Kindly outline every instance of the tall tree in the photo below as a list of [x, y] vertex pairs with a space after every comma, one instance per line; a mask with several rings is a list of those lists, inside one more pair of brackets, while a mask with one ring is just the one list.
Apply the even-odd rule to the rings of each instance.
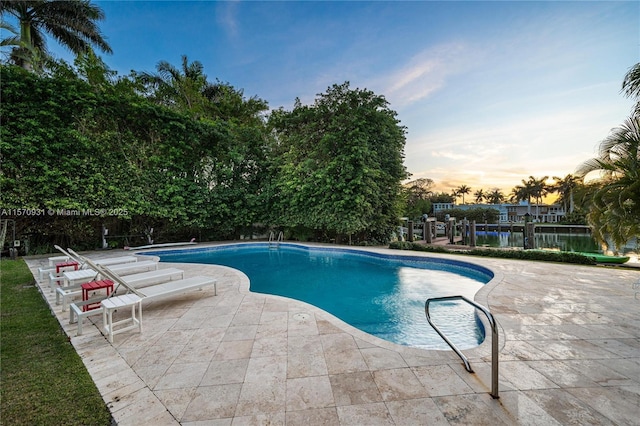
[[0, 21], [0, 30], [5, 30], [12, 34], [12, 36], [5, 37], [4, 39], [0, 40], [0, 47], [11, 46], [17, 47], [21, 46], [20, 39], [20, 35], [18, 30], [12, 25], [4, 21]]
[[427, 178], [422, 178], [407, 183], [405, 186], [411, 190], [411, 192], [415, 194], [417, 198], [422, 199], [428, 199], [433, 193], [432, 189], [434, 185], [434, 180]]
[[539, 220], [539, 206], [543, 197], [548, 193], [549, 188], [546, 182], [549, 178], [547, 175], [539, 179], [529, 175], [528, 183], [530, 188], [531, 194], [536, 200], [536, 216]]
[[451, 191], [451, 194], [450, 194], [454, 204], [457, 202], [457, 199], [460, 195], [457, 188], [453, 188]]
[[429, 199], [432, 203], [454, 203], [455, 201], [455, 195], [450, 194], [445, 192], [440, 192], [442, 193], [435, 193], [430, 196]]
[[455, 191], [457, 195], [462, 197], [462, 204], [465, 204], [465, 198], [464, 200], [465, 195], [470, 193], [471, 192], [471, 188], [466, 185], [461, 185], [455, 189]]
[[142, 72], [138, 75], [139, 79], [150, 88], [150, 97], [160, 104], [184, 112], [188, 113], [196, 118], [200, 118], [206, 115], [208, 100], [205, 95], [210, 89], [211, 84], [207, 82], [207, 77], [204, 73], [204, 68], [201, 62], [197, 61], [189, 63], [187, 56], [182, 54], [180, 69], [165, 60], [159, 61], [156, 67], [157, 73]]
[[431, 210], [431, 203], [429, 199], [433, 194], [432, 188], [434, 184], [434, 180], [427, 178], [422, 178], [407, 183], [404, 186], [406, 194], [406, 209], [405, 216], [412, 218], [418, 218]]
[[501, 190], [497, 188], [493, 188], [485, 197], [486, 200], [491, 204], [498, 204], [502, 203], [505, 199], [505, 196]]
[[0, 21], [0, 29], [13, 34], [0, 40], [0, 47], [6, 47], [10, 46], [13, 48], [7, 56], [8, 63], [11, 59], [14, 62], [38, 58], [38, 63], [40, 56], [39, 51], [32, 46], [28, 45], [21, 40], [19, 31], [12, 25], [4, 21]]
[[486, 198], [487, 194], [481, 189], [480, 189], [476, 191], [475, 190], [474, 195], [476, 203], [482, 203]]
[[400, 216], [401, 183], [407, 176], [402, 160], [405, 141], [405, 128], [400, 124], [385, 98], [365, 89], [351, 89], [348, 82], [329, 87], [326, 93], [317, 95], [314, 105], [304, 106], [297, 99], [292, 111], [277, 110], [272, 113], [269, 120], [278, 140], [277, 150], [281, 153], [277, 165], [277, 192], [279, 211], [284, 224], [301, 227], [313, 232], [336, 238], [353, 235], [362, 239], [386, 241], [394, 229]]
[[533, 195], [533, 189], [530, 181], [525, 181], [523, 178], [522, 185], [516, 185], [512, 190], [510, 196], [510, 200], [513, 202], [527, 201], [528, 209], [527, 208], [529, 215], [531, 212], [531, 198]]
[[579, 182], [578, 178], [572, 174], [568, 174], [563, 178], [553, 176], [554, 182], [549, 191], [558, 193], [558, 198], [557, 202], [562, 204], [565, 212], [572, 213], [574, 212], [574, 192]]
[[633, 237], [640, 237], [640, 116], [634, 114], [619, 127], [614, 129], [600, 144], [598, 157], [586, 161], [577, 169], [577, 176], [586, 179], [589, 175], [598, 174], [601, 187], [594, 193], [592, 205], [587, 217], [594, 230], [594, 236], [602, 242], [606, 242], [607, 237], [611, 238], [616, 247], [620, 247]]
[[189, 116], [195, 121], [214, 124], [222, 137], [223, 145], [217, 146], [215, 151], [205, 150], [197, 161], [203, 168], [198, 180], [207, 184], [212, 202], [209, 209], [216, 221], [214, 225], [219, 229], [226, 228], [224, 237], [236, 237], [250, 228], [252, 223], [264, 223], [267, 219], [264, 214], [269, 205], [265, 199], [269, 191], [265, 189], [267, 175], [268, 138], [266, 125], [263, 115], [268, 108], [268, 103], [256, 97], [246, 99], [243, 92], [226, 83], [217, 82], [213, 84], [208, 81], [202, 63], [198, 61], [190, 62], [187, 56], [183, 54], [180, 67], [175, 66], [166, 61], [161, 61], [156, 65], [157, 73], [136, 73], [136, 79], [145, 87], [147, 96], [155, 102]]
[[111, 48], [98, 28], [97, 22], [105, 18], [103, 11], [88, 0], [1, 0], [0, 5], [0, 15], [10, 14], [18, 19], [20, 30], [20, 45], [14, 48], [12, 57], [16, 63], [26, 69], [32, 70], [32, 52], [36, 50], [44, 55], [48, 55], [45, 37], [47, 33], [62, 45], [76, 54], [86, 53], [91, 47], [95, 47], [106, 53], [111, 53]]

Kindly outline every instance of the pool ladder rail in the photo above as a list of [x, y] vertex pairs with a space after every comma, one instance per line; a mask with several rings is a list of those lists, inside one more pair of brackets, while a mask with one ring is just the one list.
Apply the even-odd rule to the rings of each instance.
[[432, 321], [429, 312], [429, 306], [431, 302], [436, 302], [448, 300], [462, 300], [470, 304], [484, 313], [487, 317], [492, 330], [492, 383], [491, 396], [495, 399], [499, 398], [498, 365], [498, 339], [497, 324], [491, 312], [485, 307], [461, 295], [450, 296], [431, 298], [427, 299], [425, 306], [425, 311], [426, 317], [429, 323], [434, 329], [462, 360], [468, 373], [474, 373], [467, 358], [442, 332]]
[[271, 232], [269, 238], [269, 247], [270, 249], [274, 248], [278, 249], [280, 244], [283, 240], [283, 233], [284, 232], [280, 231], [276, 240], [274, 232]]

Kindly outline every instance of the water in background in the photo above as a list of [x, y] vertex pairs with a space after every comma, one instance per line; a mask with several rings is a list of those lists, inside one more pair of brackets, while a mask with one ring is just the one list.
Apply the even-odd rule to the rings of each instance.
[[[603, 250], [591, 235], [575, 234], [535, 233], [535, 249], [551, 249], [565, 251], [593, 253], [603, 253]], [[517, 232], [477, 231], [476, 236], [476, 245], [480, 247], [484, 246], [489, 247], [497, 247], [502, 248], [515, 247], [522, 248], [524, 244], [523, 232]], [[639, 253], [640, 253], [638, 240], [634, 238], [627, 243], [618, 254], [630, 257], [629, 263], [635, 263], [640, 262]], [[606, 252], [611, 256], [612, 252]]]
[[[590, 235], [570, 234], [535, 233], [535, 249], [556, 249], [564, 251], [568, 251], [598, 253], [601, 252], [600, 247]], [[498, 247], [502, 248], [513, 247], [518, 247], [522, 248], [524, 244], [523, 232], [495, 232], [491, 231], [487, 232], [481, 231], [476, 232], [476, 246]]]

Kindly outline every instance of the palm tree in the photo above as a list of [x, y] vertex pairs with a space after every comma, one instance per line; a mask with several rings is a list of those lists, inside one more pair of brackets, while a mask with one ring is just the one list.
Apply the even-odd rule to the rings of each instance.
[[158, 103], [183, 111], [187, 111], [197, 117], [203, 114], [209, 102], [204, 94], [211, 90], [211, 84], [207, 82], [207, 77], [204, 73], [204, 68], [201, 62], [197, 61], [189, 63], [186, 55], [182, 55], [182, 61], [181, 68], [177, 68], [166, 61], [160, 61], [156, 66], [157, 74], [141, 73], [139, 77], [143, 83], [151, 87], [154, 97]]
[[482, 189], [475, 191], [474, 195], [476, 203], [481, 203], [486, 199], [486, 195]]
[[497, 188], [493, 188], [485, 197], [485, 199], [491, 204], [498, 204], [502, 203], [505, 199], [505, 197], [501, 190]]
[[530, 182], [522, 180], [522, 185], [516, 185], [512, 190], [510, 196], [510, 200], [515, 203], [527, 200], [528, 212], [530, 215], [531, 198], [533, 195], [533, 189]]
[[457, 198], [459, 195], [458, 191], [455, 188], [451, 190], [451, 196], [453, 199], [453, 203], [456, 204], [457, 200]]
[[76, 54], [86, 53], [92, 45], [107, 53], [111, 53], [111, 49], [97, 27], [96, 22], [104, 19], [104, 12], [98, 7], [91, 4], [89, 0], [1, 0], [0, 5], [0, 15], [7, 13], [17, 18], [20, 29], [20, 45], [13, 48], [12, 57], [16, 63], [26, 69], [32, 70], [30, 50], [37, 49], [42, 55], [47, 55], [45, 33], [51, 36], [62, 45]]
[[546, 182], [549, 178], [547, 175], [537, 180], [534, 176], [529, 176], [528, 184], [531, 189], [531, 194], [536, 200], [536, 216], [539, 220], [539, 205], [543, 196], [547, 194], [549, 189]]
[[563, 204], [564, 211], [570, 213], [574, 213], [574, 191], [578, 184], [579, 180], [576, 176], [569, 174], [562, 178], [553, 176], [554, 183], [550, 190], [550, 191], [558, 193], [558, 202]]
[[465, 185], [462, 185], [457, 188], [456, 189], [455, 191], [458, 196], [462, 195], [462, 204], [465, 204], [464, 198], [465, 194], [469, 194], [471, 192], [471, 188]]
[[614, 129], [600, 144], [598, 157], [586, 161], [577, 169], [577, 176], [584, 179], [595, 172], [599, 172], [601, 187], [594, 193], [592, 205], [587, 217], [594, 230], [594, 236], [603, 243], [608, 235], [616, 247], [620, 247], [633, 237], [640, 237], [640, 118], [639, 114], [634, 114], [619, 127]]
[[0, 47], [13, 46], [11, 53], [9, 54], [9, 58], [15, 62], [19, 60], [27, 60], [30, 58], [34, 58], [39, 56], [39, 51], [31, 46], [21, 41], [19, 31], [9, 23], [2, 21], [0, 24], [0, 30], [6, 30], [13, 35], [0, 40]]
[[0, 47], [11, 46], [20, 47], [21, 45], [19, 33], [15, 27], [3, 21], [0, 21], [0, 30], [5, 30], [9, 32], [14, 35], [5, 38], [0, 41]]

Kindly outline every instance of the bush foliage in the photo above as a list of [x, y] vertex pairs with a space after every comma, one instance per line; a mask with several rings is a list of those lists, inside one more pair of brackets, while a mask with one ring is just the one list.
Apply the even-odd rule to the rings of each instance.
[[390, 249], [407, 250], [442, 253], [501, 258], [527, 260], [567, 263], [589, 265], [595, 265], [596, 263], [594, 259], [580, 254], [568, 252], [558, 252], [530, 250], [502, 250], [482, 249], [458, 250], [450, 250], [444, 247], [427, 245], [410, 242], [397, 241], [390, 243]]
[[[108, 242], [114, 246], [137, 245], [150, 236], [157, 242], [195, 238], [199, 240], [235, 239], [277, 227], [292, 237], [322, 240], [387, 241], [399, 215], [400, 182], [407, 176], [403, 165], [404, 130], [382, 96], [361, 89], [350, 89], [348, 83], [332, 87], [309, 107], [297, 103], [292, 111], [276, 110], [266, 119], [267, 103], [257, 98], [246, 99], [241, 91], [225, 83], [208, 84], [198, 62], [190, 64], [183, 58], [184, 76], [175, 68], [176, 80], [158, 82], [153, 76], [136, 74], [118, 80], [94, 57], [86, 57], [73, 68], [61, 63], [46, 75], [38, 75], [10, 65], [0, 65], [0, 80], [3, 98], [0, 107], [0, 143], [3, 165], [0, 175], [2, 217], [15, 219], [17, 239], [28, 239], [33, 251], [50, 249], [53, 243], [80, 248], [96, 248], [101, 244], [101, 227], [109, 228]], [[189, 87], [190, 108], [171, 98], [181, 84]]]

